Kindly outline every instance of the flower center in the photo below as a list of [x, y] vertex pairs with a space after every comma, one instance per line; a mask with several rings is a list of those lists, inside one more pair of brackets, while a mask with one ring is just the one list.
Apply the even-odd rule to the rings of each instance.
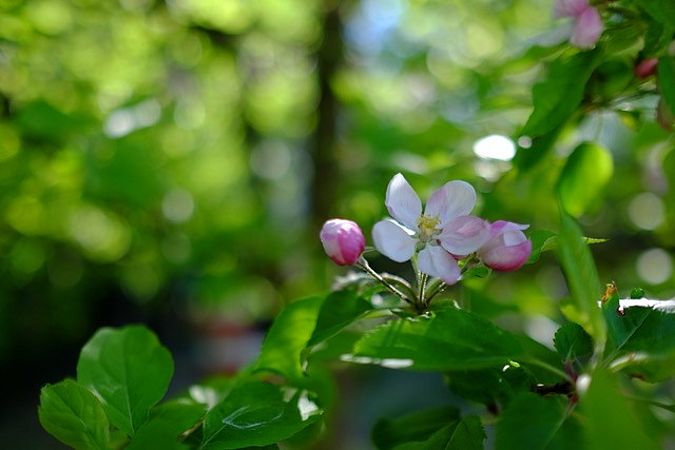
[[433, 238], [440, 230], [437, 228], [441, 220], [437, 217], [422, 215], [418, 220], [417, 224], [419, 229], [419, 239], [423, 242], [427, 242]]

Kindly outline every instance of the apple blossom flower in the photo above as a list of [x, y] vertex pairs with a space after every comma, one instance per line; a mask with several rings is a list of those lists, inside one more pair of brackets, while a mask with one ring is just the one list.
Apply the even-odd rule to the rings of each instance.
[[584, 49], [592, 48], [596, 44], [602, 33], [604, 28], [601, 17], [597, 9], [589, 5], [588, 0], [557, 0], [554, 6], [554, 15], [556, 18], [569, 17], [575, 21], [570, 39], [570, 43], [575, 46]]
[[592, 48], [598, 41], [604, 29], [603, 23], [600, 15], [597, 9], [593, 7], [589, 7], [578, 16], [577, 15], [570, 42], [571, 44], [577, 47], [584, 49]]
[[555, 18], [570, 17], [577, 17], [581, 15], [584, 11], [590, 7], [588, 0], [557, 0], [554, 6], [554, 14]]
[[359, 258], [363, 252], [365, 247], [365, 238], [359, 226], [353, 221], [341, 219], [332, 219], [325, 222], [320, 233], [320, 239], [327, 255], [338, 265], [353, 265]]
[[476, 204], [476, 194], [474, 188], [466, 182], [457, 180], [451, 181], [432, 193], [423, 212], [421, 200], [400, 172], [388, 184], [385, 203], [389, 212], [393, 219], [388, 218], [375, 224], [372, 234], [375, 246], [380, 253], [397, 262], [409, 261], [419, 249], [418, 267], [421, 272], [431, 276], [440, 278], [448, 284], [455, 284], [460, 276], [460, 271], [455, 257], [466, 256], [478, 250], [489, 238], [489, 228], [487, 223], [480, 218], [468, 215]]
[[490, 225], [490, 238], [478, 251], [478, 255], [486, 266], [498, 271], [514, 271], [518, 269], [526, 262], [530, 255], [532, 248], [532, 243], [527, 238], [522, 231], [528, 228], [529, 226], [501, 220], [495, 222]]

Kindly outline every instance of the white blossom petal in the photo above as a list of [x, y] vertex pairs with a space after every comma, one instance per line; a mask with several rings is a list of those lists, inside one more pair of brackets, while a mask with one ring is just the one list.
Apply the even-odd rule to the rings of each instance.
[[415, 251], [417, 241], [410, 235], [408, 230], [391, 220], [383, 220], [374, 225], [372, 233], [374, 244], [377, 249], [380, 253], [397, 262], [404, 262], [410, 260]]
[[432, 193], [427, 203], [425, 211], [425, 215], [433, 217], [438, 217], [440, 220], [440, 227], [444, 227], [450, 220], [460, 216], [466, 216], [472, 211], [476, 204], [476, 193], [473, 187], [469, 183], [459, 180], [455, 180], [447, 183], [442, 187]]
[[418, 231], [417, 222], [422, 212], [422, 205], [419, 197], [401, 173], [397, 173], [391, 180], [387, 188], [385, 204], [392, 217], [401, 223], [414, 231]]
[[447, 252], [442, 247], [434, 245], [428, 245], [418, 254], [418, 265], [421, 272], [441, 279], [446, 283], [450, 285], [454, 284], [459, 280], [460, 274], [460, 270], [454, 257]]
[[476, 251], [490, 239], [490, 228], [488, 223], [482, 219], [474, 216], [460, 216], [450, 221], [443, 230], [438, 238], [443, 248], [454, 255], [461, 256], [466, 256]]

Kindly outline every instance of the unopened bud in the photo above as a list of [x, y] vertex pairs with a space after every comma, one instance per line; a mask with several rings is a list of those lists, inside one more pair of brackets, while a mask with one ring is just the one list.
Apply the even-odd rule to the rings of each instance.
[[634, 68], [634, 72], [635, 76], [641, 79], [647, 78], [655, 74], [657, 68], [658, 62], [658, 58], [648, 58], [643, 60], [636, 64]]
[[325, 222], [320, 233], [320, 239], [327, 255], [338, 265], [352, 265], [359, 259], [365, 248], [365, 239], [361, 229], [355, 222], [349, 220], [339, 219], [332, 219]]

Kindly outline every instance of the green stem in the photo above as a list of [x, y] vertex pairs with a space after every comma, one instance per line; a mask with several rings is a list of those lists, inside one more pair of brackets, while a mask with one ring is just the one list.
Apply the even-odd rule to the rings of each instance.
[[410, 304], [414, 304], [406, 295], [384, 278], [377, 272], [371, 268], [365, 258], [361, 257], [355, 265], [359, 268], [365, 271], [378, 281], [384, 286], [391, 292], [402, 300]]
[[425, 301], [425, 296], [426, 286], [429, 278], [427, 274], [422, 273], [420, 277], [419, 291], [418, 298], [418, 302], [423, 308], [427, 308], [428, 304], [426, 300]]

